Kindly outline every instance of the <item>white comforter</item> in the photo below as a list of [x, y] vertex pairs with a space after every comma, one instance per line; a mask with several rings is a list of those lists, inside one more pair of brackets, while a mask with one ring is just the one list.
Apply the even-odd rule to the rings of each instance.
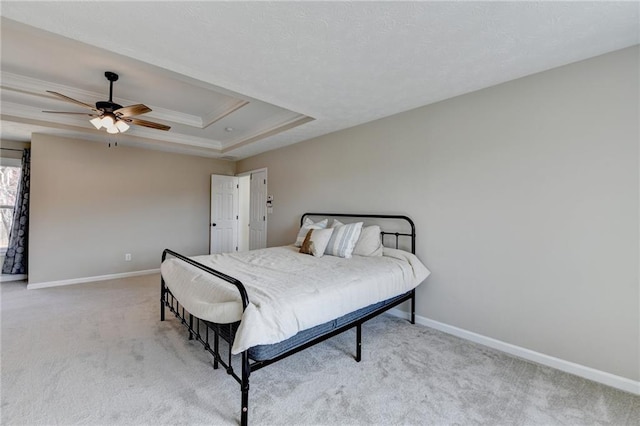
[[298, 247], [285, 246], [246, 252], [192, 257], [196, 261], [240, 280], [246, 288], [250, 303], [243, 314], [238, 291], [234, 286], [176, 259], [170, 259], [162, 263], [161, 272], [167, 286], [187, 311], [202, 319], [219, 323], [227, 323], [241, 320], [231, 351], [236, 354], [256, 345], [278, 343], [302, 331], [380, 301], [405, 293], [420, 284], [430, 273], [417, 257], [408, 252], [385, 248], [383, 257], [367, 257], [357, 256], [347, 259], [327, 255], [320, 258], [298, 253]]

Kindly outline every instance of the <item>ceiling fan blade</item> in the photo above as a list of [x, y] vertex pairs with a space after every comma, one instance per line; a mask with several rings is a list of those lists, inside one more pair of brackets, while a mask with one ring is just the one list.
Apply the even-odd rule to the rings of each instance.
[[82, 106], [90, 109], [94, 111], [97, 111], [95, 107], [95, 106], [79, 101], [57, 92], [47, 90], [47, 92], [56, 96], [63, 100]]
[[74, 112], [54, 111], [44, 111], [42, 112], [48, 113], [65, 114], [84, 115], [92, 117], [96, 117], [100, 115], [98, 114], [82, 112]]
[[137, 104], [120, 108], [114, 111], [114, 115], [115, 114], [120, 117], [127, 117], [144, 114], [152, 111], [150, 108], [143, 104]]
[[163, 124], [148, 121], [140, 119], [134, 118], [130, 118], [126, 117], [128, 118], [123, 118], [123, 120], [129, 123], [142, 126], [160, 130], [169, 131], [170, 127]]

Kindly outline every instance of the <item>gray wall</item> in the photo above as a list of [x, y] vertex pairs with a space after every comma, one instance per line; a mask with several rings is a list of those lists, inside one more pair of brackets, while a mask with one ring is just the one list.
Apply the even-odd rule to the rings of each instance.
[[433, 273], [418, 291], [418, 315], [559, 358], [639, 381], [639, 360], [639, 211], [638, 46], [531, 76], [260, 155], [238, 162], [238, 172], [268, 167], [269, 193], [274, 195], [274, 213], [269, 216], [268, 246], [287, 244], [294, 240], [300, 214], [306, 211], [405, 213], [414, 218], [418, 232], [417, 253]]
[[[231, 162], [145, 150], [123, 146], [108, 148], [106, 144], [34, 134], [32, 140], [31, 205], [29, 251], [29, 284], [159, 268], [162, 250], [168, 247], [185, 254], [206, 254], [209, 249], [210, 174], [235, 174], [235, 164]], [[124, 253], [132, 253], [132, 262], [125, 262]]]

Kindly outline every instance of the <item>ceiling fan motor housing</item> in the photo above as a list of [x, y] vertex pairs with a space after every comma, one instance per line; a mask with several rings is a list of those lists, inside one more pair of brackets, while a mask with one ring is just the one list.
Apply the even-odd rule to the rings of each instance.
[[112, 102], [106, 101], [98, 101], [100, 102], [96, 102], [96, 109], [100, 110], [104, 112], [113, 112], [118, 109], [122, 108], [122, 106], [118, 104]]

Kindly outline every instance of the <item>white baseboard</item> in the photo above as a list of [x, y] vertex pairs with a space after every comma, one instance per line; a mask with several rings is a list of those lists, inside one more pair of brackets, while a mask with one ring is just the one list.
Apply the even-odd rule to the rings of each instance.
[[2, 274], [4, 275], [0, 275], [0, 282], [9, 282], [26, 280], [27, 279], [27, 275], [23, 274]]
[[[478, 343], [521, 358], [600, 383], [640, 396], [640, 381], [636, 381], [599, 370], [547, 355], [482, 335], [424, 317], [416, 315], [416, 323], [477, 343]], [[410, 318], [409, 313], [396, 308], [388, 311], [392, 315], [406, 319]]]
[[54, 281], [35, 283], [30, 283], [27, 285], [27, 289], [37, 289], [69, 285], [108, 280], [139, 276], [152, 274], [160, 272], [160, 269], [152, 269], [150, 270], [146, 270], [129, 272], [112, 274], [97, 276]]

